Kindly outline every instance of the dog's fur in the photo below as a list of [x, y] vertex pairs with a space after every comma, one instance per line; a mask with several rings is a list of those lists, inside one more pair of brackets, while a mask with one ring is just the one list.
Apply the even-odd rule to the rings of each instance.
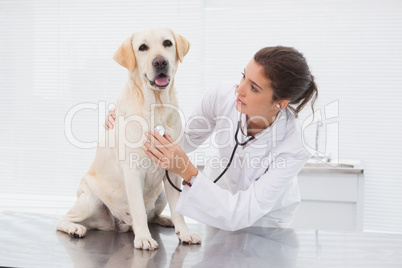
[[[146, 139], [144, 133], [151, 130], [157, 125], [165, 126], [166, 133], [176, 140], [180, 134], [181, 122], [178, 112], [168, 108], [166, 104], [177, 106], [177, 101], [173, 84], [178, 64], [188, 52], [190, 45], [186, 39], [180, 35], [167, 28], [145, 30], [132, 34], [116, 51], [114, 58], [117, 62], [129, 70], [129, 79], [117, 101], [116, 118], [116, 124], [114, 129], [107, 132], [99, 143], [107, 146], [98, 146], [93, 164], [81, 181], [77, 194], [78, 199], [74, 205], [58, 224], [57, 229], [76, 237], [84, 237], [88, 229], [113, 230], [124, 232], [132, 229], [135, 235], [134, 244], [135, 248], [154, 250], [158, 247], [157, 242], [152, 238], [148, 228], [148, 221], [165, 226], [174, 226], [180, 241], [186, 243], [201, 243], [200, 237], [196, 234], [189, 231], [182, 216], [176, 212], [176, 205], [179, 198], [179, 193], [171, 187], [164, 176], [164, 170], [158, 166], [152, 165], [147, 167], [141, 166], [141, 161], [132, 162], [134, 153], [136, 159], [147, 159], [151, 162], [150, 158], [145, 154], [143, 144]], [[160, 215], [166, 205], [166, 195], [171, 211], [171, 219]], [[175, 184], [180, 185], [180, 177], [170, 172], [170, 177]], [[161, 187], [164, 180], [165, 190]]]

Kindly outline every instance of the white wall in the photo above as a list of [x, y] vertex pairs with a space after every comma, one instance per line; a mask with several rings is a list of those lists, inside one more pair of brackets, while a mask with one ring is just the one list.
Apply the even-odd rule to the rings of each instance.
[[[402, 232], [402, 187], [400, 157], [402, 128], [398, 123], [401, 118], [402, 56], [402, 1], [321, 1], [317, 0], [303, 1], [154, 1], [36, 1], [0, 1], [0, 111], [3, 116], [0, 126], [0, 209], [39, 210], [52, 213], [64, 212], [75, 199], [74, 195], [81, 176], [85, 173], [93, 158], [95, 149], [79, 149], [70, 144], [64, 135], [64, 118], [72, 107], [83, 102], [97, 103], [101, 101], [112, 104], [126, 80], [126, 71], [111, 59], [114, 51], [127, 36], [135, 30], [158, 25], [169, 26], [190, 40], [192, 46], [178, 72], [176, 82], [181, 106], [187, 115], [205, 89], [218, 82], [227, 80], [238, 81], [242, 70], [255, 52], [261, 47], [275, 45], [294, 46], [305, 55], [318, 82], [320, 98], [316, 108], [321, 109], [337, 100], [339, 104], [339, 116], [333, 120], [339, 126], [339, 136], [328, 141], [330, 147], [336, 143], [340, 151], [335, 153], [342, 159], [359, 159], [364, 162], [366, 178], [365, 201], [365, 230]], [[99, 118], [96, 110], [85, 110], [73, 119], [73, 127], [76, 137], [84, 141], [96, 141], [103, 117]], [[300, 118], [304, 120], [311, 112], [307, 108]]]

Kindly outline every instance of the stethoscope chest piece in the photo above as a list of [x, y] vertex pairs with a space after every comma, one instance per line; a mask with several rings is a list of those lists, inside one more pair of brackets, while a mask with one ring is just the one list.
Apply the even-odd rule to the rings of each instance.
[[155, 127], [155, 131], [158, 132], [162, 137], [165, 133], [165, 128], [163, 126], [159, 125]]

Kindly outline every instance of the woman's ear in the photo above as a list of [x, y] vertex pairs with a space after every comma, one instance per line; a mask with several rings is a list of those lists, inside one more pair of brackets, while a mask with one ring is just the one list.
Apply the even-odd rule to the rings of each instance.
[[133, 72], [135, 68], [136, 64], [134, 52], [132, 45], [132, 41], [134, 34], [133, 34], [123, 42], [114, 54], [113, 59], [118, 63], [129, 70], [131, 72]]
[[289, 100], [281, 100], [274, 106], [280, 110], [282, 110], [286, 108], [289, 102]]
[[190, 43], [182, 36], [180, 34], [174, 33], [173, 32], [176, 45], [176, 50], [177, 56], [179, 61], [182, 62], [184, 57], [188, 52], [190, 47]]

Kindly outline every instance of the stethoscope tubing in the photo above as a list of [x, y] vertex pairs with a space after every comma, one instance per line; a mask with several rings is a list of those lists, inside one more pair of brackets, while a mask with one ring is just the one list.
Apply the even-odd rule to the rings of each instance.
[[[229, 162], [225, 168], [221, 173], [214, 181], [214, 183], [217, 183], [227, 171], [231, 164], [233, 160], [236, 150], [239, 145], [242, 146], [244, 146], [251, 141], [255, 139], [255, 136], [253, 136], [247, 139], [245, 142], [241, 143], [239, 142], [238, 137], [238, 133], [240, 129], [241, 125], [241, 120], [239, 119], [236, 132], [235, 133], [235, 140], [236, 144], [231, 154], [231, 156]], [[174, 184], [171, 180], [168, 173], [168, 171], [167, 169], [165, 173], [167, 178], [167, 179], [173, 188], [180, 192], [182, 191], [181, 189], [174, 185]]]
[[226, 172], [230, 166], [234, 157], [236, 150], [239, 145], [244, 146], [249, 142], [256, 138], [253, 136], [246, 140], [245, 142], [241, 143], [238, 140], [238, 134], [241, 124], [241, 120], [239, 120], [238, 123], [237, 129], [235, 135], [235, 140], [236, 144], [233, 150], [228, 164], [223, 171], [214, 181], [214, 183], [218, 182], [221, 178]]
[[[237, 129], [234, 136], [235, 136], [235, 140], [236, 144], [233, 150], [228, 164], [218, 177], [214, 180], [214, 183], [217, 183], [222, 177], [226, 172], [230, 166], [234, 157], [234, 155], [238, 146], [244, 146], [251, 141], [255, 139], [255, 136], [252, 136], [244, 142], [242, 143], [239, 142], [238, 137], [238, 133], [240, 129], [241, 125], [241, 115], [240, 115], [237, 126]], [[173, 184], [173, 183], [170, 178], [167, 169], [166, 172], [166, 176], [169, 182], [173, 188], [180, 192], [182, 192], [182, 190]], [[278, 108], [280, 109], [280, 113], [279, 117], [282, 116], [283, 108], [282, 110], [279, 106]], [[278, 119], [276, 119], [274, 123], [278, 121]]]

